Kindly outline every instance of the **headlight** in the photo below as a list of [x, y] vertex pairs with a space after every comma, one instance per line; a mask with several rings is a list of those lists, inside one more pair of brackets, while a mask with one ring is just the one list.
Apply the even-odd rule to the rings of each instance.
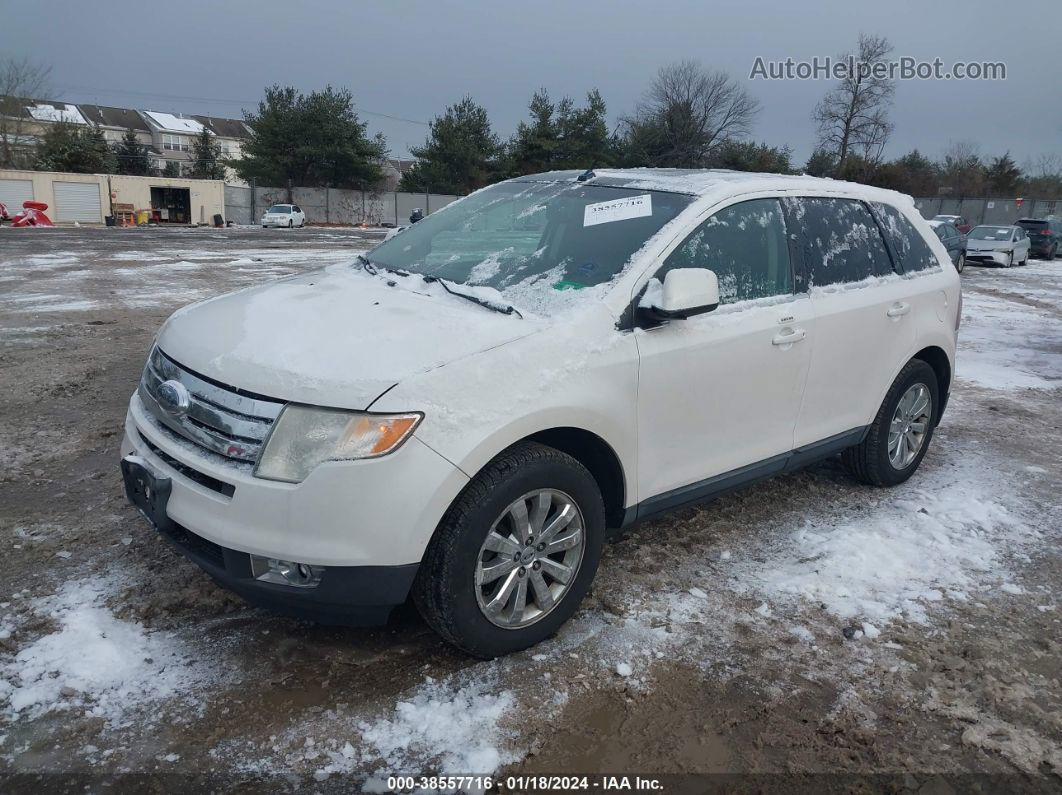
[[261, 478], [296, 483], [303, 481], [318, 464], [330, 460], [349, 460], [379, 457], [394, 451], [408, 438], [423, 417], [421, 413], [389, 415], [287, 405], [279, 416], [254, 474]]

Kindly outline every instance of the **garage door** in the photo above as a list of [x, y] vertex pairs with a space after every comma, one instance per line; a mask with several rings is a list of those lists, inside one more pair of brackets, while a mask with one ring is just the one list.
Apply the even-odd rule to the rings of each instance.
[[9, 212], [12, 216], [22, 209], [24, 201], [34, 200], [33, 185], [31, 180], [6, 179], [0, 179], [0, 202], [7, 206]]
[[56, 203], [56, 220], [67, 222], [77, 221], [82, 222], [99, 223], [103, 221], [101, 209], [100, 189], [98, 183], [63, 182], [57, 181], [52, 184]]

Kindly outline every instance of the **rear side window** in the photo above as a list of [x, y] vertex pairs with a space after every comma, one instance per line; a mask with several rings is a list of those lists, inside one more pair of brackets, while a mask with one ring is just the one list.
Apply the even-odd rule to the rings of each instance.
[[718, 278], [721, 303], [728, 303], [793, 293], [792, 271], [784, 221], [779, 201], [775, 199], [758, 199], [732, 205], [714, 214], [699, 226], [665, 261], [657, 276], [661, 281], [669, 270], [677, 268], [703, 268], [713, 270]]
[[882, 276], [894, 273], [892, 263], [876, 222], [864, 205], [858, 201], [843, 198], [785, 198], [786, 207], [794, 224], [798, 229], [808, 285], [812, 287], [857, 282], [872, 276]]
[[871, 206], [881, 223], [882, 228], [898, 260], [898, 264], [904, 272], [916, 272], [940, 266], [938, 260], [918, 231], [904, 215], [894, 207], [882, 203], [872, 202]]

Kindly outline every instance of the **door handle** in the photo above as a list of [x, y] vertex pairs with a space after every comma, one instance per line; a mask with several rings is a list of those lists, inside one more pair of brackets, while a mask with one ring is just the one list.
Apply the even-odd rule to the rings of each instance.
[[891, 318], [899, 317], [908, 314], [911, 308], [910, 304], [906, 302], [896, 302], [891, 306], [887, 312], [887, 316]]
[[777, 346], [793, 344], [806, 338], [806, 331], [801, 328], [790, 329], [787, 333], [780, 333], [772, 338], [772, 344]]

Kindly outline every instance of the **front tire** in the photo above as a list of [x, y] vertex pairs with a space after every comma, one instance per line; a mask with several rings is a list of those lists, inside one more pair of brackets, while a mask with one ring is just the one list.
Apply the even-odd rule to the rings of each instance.
[[963, 272], [966, 262], [965, 254], [961, 252], [959, 258], [956, 264], [956, 268], [957, 272], [961, 274]]
[[426, 622], [447, 641], [473, 656], [488, 659], [527, 649], [552, 635], [571, 617], [588, 591], [599, 563], [605, 530], [605, 512], [600, 490], [591, 473], [575, 459], [553, 448], [535, 443], [521, 443], [493, 459], [465, 488], [445, 514], [426, 551], [413, 588], [413, 599]]
[[913, 359], [903, 368], [891, 386], [863, 442], [844, 451], [841, 460], [856, 478], [866, 484], [878, 486], [895, 486], [905, 481], [916, 471], [927, 451], [935, 428], [936, 411], [939, 404], [939, 388], [935, 372], [925, 361]]
[[289, 218], [288, 228], [291, 229], [294, 227], [293, 220], [290, 220]]

